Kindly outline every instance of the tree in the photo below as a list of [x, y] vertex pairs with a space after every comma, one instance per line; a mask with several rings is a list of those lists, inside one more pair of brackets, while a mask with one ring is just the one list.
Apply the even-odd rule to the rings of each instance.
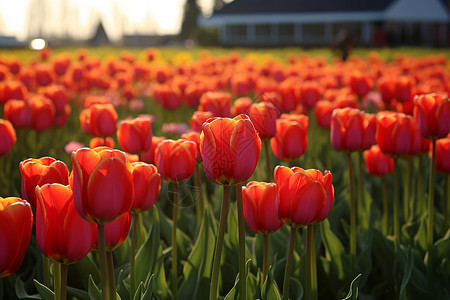
[[180, 32], [179, 35], [179, 39], [183, 40], [191, 38], [194, 32], [198, 27], [198, 18], [201, 14], [202, 13], [200, 8], [197, 3], [197, 0], [186, 0], [186, 2], [184, 6], [184, 12], [183, 19]]

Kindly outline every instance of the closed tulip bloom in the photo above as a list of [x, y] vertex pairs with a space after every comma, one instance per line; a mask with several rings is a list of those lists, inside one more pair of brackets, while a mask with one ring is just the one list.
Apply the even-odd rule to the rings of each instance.
[[211, 112], [207, 111], [195, 111], [192, 116], [190, 120], [190, 125], [192, 130], [197, 132], [201, 132], [202, 130], [203, 123], [210, 118], [214, 117], [214, 116]]
[[249, 116], [251, 120], [261, 139], [267, 139], [275, 136], [276, 132], [276, 124], [278, 113], [272, 103], [268, 102], [260, 102], [251, 105], [249, 109]]
[[31, 116], [31, 127], [38, 131], [44, 131], [50, 128], [54, 123], [56, 112], [55, 107], [52, 101], [46, 97], [42, 96], [35, 96], [28, 99], [28, 104], [30, 108]]
[[367, 170], [372, 176], [385, 176], [389, 174], [393, 171], [394, 167], [394, 159], [385, 155], [381, 150], [378, 145], [374, 145], [369, 149], [364, 152], [364, 159]]
[[28, 94], [27, 88], [21, 81], [15, 80], [9, 80], [1, 82], [0, 83], [0, 104], [3, 104], [10, 99], [25, 100], [27, 97], [27, 92]]
[[156, 166], [142, 162], [135, 162], [137, 163], [132, 163], [133, 169], [132, 173], [133, 177], [134, 194], [133, 201], [131, 208], [133, 213], [140, 213], [138, 212], [149, 210], [156, 200], [160, 191], [161, 187], [161, 176], [158, 172]]
[[153, 136], [152, 139], [152, 144], [149, 150], [141, 155], [141, 161], [151, 164], [155, 164], [155, 151], [159, 143], [165, 140], [166, 139], [165, 137], [161, 137]]
[[33, 215], [30, 205], [25, 201], [15, 197], [4, 198], [0, 197], [0, 245], [2, 245], [0, 249], [0, 278], [10, 275], [16, 272], [22, 263], [31, 237], [33, 222]]
[[123, 150], [129, 153], [137, 154], [142, 153], [147, 151], [151, 148], [152, 142], [152, 126], [150, 118], [138, 118], [140, 117], [134, 119], [121, 121], [117, 133], [117, 139]]
[[313, 108], [318, 101], [319, 101], [322, 96], [322, 92], [320, 87], [318, 83], [314, 81], [306, 81], [300, 85], [300, 89], [299, 93], [300, 103], [301, 103], [308, 108]]
[[447, 177], [450, 173], [450, 136], [445, 137], [447, 138], [440, 139], [436, 141], [436, 154], [435, 152], [436, 158], [435, 165], [437, 171], [447, 175]]
[[[131, 212], [129, 211], [119, 218], [113, 221], [106, 224], [104, 228], [105, 232], [105, 247], [106, 251], [112, 251], [121, 245], [126, 239], [128, 235], [130, 230], [131, 220]], [[95, 242], [93, 246], [93, 250], [98, 250], [98, 233], [96, 230], [94, 242]]]
[[364, 73], [357, 71], [355, 71], [350, 75], [349, 82], [350, 89], [361, 98], [363, 97], [370, 92], [373, 88], [373, 81], [369, 74]]
[[277, 158], [284, 161], [291, 161], [301, 157], [305, 153], [308, 143], [308, 139], [307, 135], [308, 129], [308, 117], [305, 115], [302, 122], [292, 119], [282, 118], [278, 119], [276, 125], [276, 135], [270, 141], [272, 151]]
[[450, 98], [435, 94], [422, 94], [424, 95], [419, 95], [414, 98], [415, 105], [414, 110], [414, 116], [418, 124], [422, 136], [429, 139], [436, 139], [446, 137], [450, 131]]
[[200, 139], [200, 150], [202, 155], [204, 168], [207, 177], [211, 180], [222, 185], [233, 185], [241, 183], [250, 178], [254, 171], [258, 162], [261, 148], [261, 141], [250, 119], [245, 115], [239, 115], [232, 119], [228, 118], [212, 118], [203, 124], [203, 130]]
[[334, 196], [334, 188], [332, 184], [332, 173], [326, 170], [323, 175], [319, 170], [312, 169], [306, 170], [296, 167], [290, 168], [282, 166], [277, 166], [274, 172], [274, 176], [278, 189], [277, 215], [287, 226], [301, 227], [323, 221], [328, 215], [332, 205]]
[[336, 106], [335, 102], [333, 102], [326, 100], [321, 100], [316, 103], [316, 104], [314, 108], [314, 112], [316, 121], [320, 128], [328, 129], [330, 128], [331, 116], [333, 111], [336, 107]]
[[172, 110], [179, 108], [181, 104], [182, 98], [181, 92], [178, 88], [171, 86], [167, 84], [159, 84], [154, 87], [154, 95], [155, 101], [165, 108], [165, 109]]
[[395, 98], [395, 77], [390, 77], [386, 76], [388, 77], [381, 77], [377, 82], [377, 88], [381, 95], [382, 99], [385, 103], [388, 103]]
[[415, 79], [409, 76], [403, 76], [399, 78], [398, 78], [395, 83], [395, 99], [400, 102], [408, 102], [413, 94], [414, 93]]
[[16, 141], [16, 133], [12, 124], [8, 120], [0, 119], [0, 141], [2, 141], [0, 144], [0, 157], [9, 154]]
[[36, 211], [36, 237], [38, 245], [43, 254], [58, 263], [70, 264], [82, 260], [90, 251], [96, 238], [96, 225], [82, 218], [78, 213], [75, 207], [71, 187], [58, 184], [46, 184], [41, 187], [36, 187], [37, 208]]
[[23, 199], [28, 201], [35, 208], [36, 202], [35, 190], [36, 186], [41, 186], [48, 183], [59, 183], [63, 185], [69, 185], [69, 172], [67, 167], [64, 162], [55, 159], [50, 157], [45, 157], [37, 159], [30, 158], [19, 163], [19, 168], [22, 176], [21, 187]]
[[231, 94], [224, 92], [211, 91], [203, 94], [200, 99], [200, 103], [198, 109], [200, 111], [207, 111], [211, 112], [214, 116], [219, 117], [231, 117], [231, 110], [230, 106], [231, 98]]
[[95, 137], [89, 140], [89, 148], [93, 149], [94, 148], [104, 146], [111, 148], [114, 148], [115, 146], [115, 142], [113, 138], [109, 137], [104, 137], [106, 138], [100, 137]]
[[73, 189], [73, 199], [78, 213], [86, 219], [94, 223], [101, 224], [106, 224], [120, 217], [130, 210], [133, 197], [133, 189], [132, 168], [131, 164], [127, 161], [125, 154], [121, 151], [105, 147], [99, 147], [94, 149], [82, 148], [71, 154], [73, 166], [73, 182], [71, 182]]
[[27, 128], [31, 128], [31, 111], [29, 106], [27, 102], [23, 100], [10, 99], [5, 103], [4, 108], [4, 118], [12, 123], [15, 129]]
[[240, 97], [235, 100], [231, 108], [231, 112], [233, 116], [236, 116], [240, 114], [249, 114], [249, 111], [250, 107], [253, 103], [252, 99], [249, 97]]
[[283, 224], [276, 214], [277, 206], [277, 187], [275, 183], [258, 182], [252, 181], [247, 184], [243, 189], [243, 200], [244, 214], [247, 224], [252, 231], [262, 234], [268, 234], [277, 231]]
[[118, 116], [112, 104], [95, 104], [90, 107], [90, 116], [88, 120], [90, 133], [94, 136], [113, 136], [116, 131], [116, 125]]
[[376, 141], [383, 153], [392, 157], [410, 155], [415, 139], [415, 132], [417, 129], [417, 124], [413, 118], [402, 113], [388, 112], [381, 112], [376, 115], [377, 120]]
[[182, 139], [177, 140], [165, 140], [159, 143], [155, 151], [155, 163], [161, 175], [165, 180], [179, 182], [183, 182], [192, 176], [195, 167], [197, 154], [197, 146], [194, 142]]
[[183, 139], [191, 141], [196, 143], [197, 147], [197, 159], [196, 157], [197, 162], [202, 162], [202, 159], [200, 151], [200, 133], [195, 131], [190, 132], [184, 133], [181, 135], [181, 139]]
[[339, 151], [352, 151], [365, 150], [369, 148], [375, 143], [376, 121], [375, 115], [365, 113], [357, 109], [349, 108], [343, 108], [341, 109], [335, 109], [332, 114], [330, 128], [331, 142], [334, 148]]

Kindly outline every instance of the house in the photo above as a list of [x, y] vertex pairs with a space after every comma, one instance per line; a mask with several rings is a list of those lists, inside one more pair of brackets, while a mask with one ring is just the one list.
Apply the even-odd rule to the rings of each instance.
[[16, 37], [14, 36], [1, 36], [0, 34], [0, 48], [21, 48], [26, 47], [26, 44], [23, 42], [18, 41]]
[[110, 41], [102, 22], [100, 21], [96, 29], [94, 34], [88, 42], [89, 46], [94, 47], [96, 47], [110, 45]]
[[401, 45], [449, 46], [449, 2], [445, 0], [300, 0], [235, 0], [214, 11], [211, 17], [207, 18], [201, 17], [199, 21], [200, 28], [217, 28], [220, 45], [226, 46], [301, 46], [305, 47], [316, 46], [328, 46], [332, 44], [337, 36], [345, 32], [351, 35], [355, 44], [361, 46], [382, 46], [388, 43], [393, 46]]

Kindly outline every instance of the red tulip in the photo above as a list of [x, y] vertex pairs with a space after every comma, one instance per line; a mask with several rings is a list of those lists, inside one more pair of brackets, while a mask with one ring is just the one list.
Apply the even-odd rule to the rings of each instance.
[[248, 116], [250, 107], [253, 104], [252, 99], [249, 97], [239, 97], [241, 98], [237, 98], [234, 102], [231, 109], [231, 112], [233, 116], [236, 116], [240, 114], [247, 114]]
[[307, 135], [308, 129], [308, 117], [304, 115], [297, 115], [302, 117], [297, 120], [285, 117], [277, 120], [276, 125], [276, 135], [270, 141], [272, 151], [277, 158], [284, 161], [291, 161], [301, 157], [305, 153], [308, 143], [308, 139]]
[[10, 275], [16, 272], [22, 263], [24, 257], [30, 240], [33, 222], [33, 215], [30, 205], [25, 201], [15, 197], [4, 198], [0, 197], [0, 243], [1, 247], [0, 254], [0, 278]]
[[414, 78], [413, 78], [409, 76], [402, 76], [395, 81], [395, 99], [400, 102], [404, 103], [409, 101], [413, 95], [414, 91], [415, 82]]
[[349, 81], [349, 85], [352, 91], [356, 94], [361, 98], [363, 97], [373, 89], [373, 81], [369, 74], [358, 72], [360, 71], [354, 71], [350, 76]]
[[413, 118], [402, 113], [388, 112], [381, 112], [376, 115], [377, 120], [376, 141], [383, 153], [390, 156], [399, 156], [415, 154], [414, 148], [421, 149], [421, 142], [417, 137], [417, 124]]
[[55, 107], [52, 101], [46, 97], [38, 95], [39, 96], [34, 96], [28, 99], [28, 104], [30, 108], [31, 116], [31, 127], [38, 131], [44, 131], [50, 128], [54, 123], [56, 112]]
[[214, 116], [211, 112], [207, 111], [195, 111], [190, 120], [190, 125], [192, 130], [197, 132], [201, 132], [202, 130], [203, 123], [210, 118], [214, 117]]
[[82, 148], [71, 154], [73, 166], [73, 181], [70, 183], [73, 188], [73, 195], [75, 206], [79, 214], [89, 221], [99, 224], [106, 224], [120, 217], [124, 214], [129, 211], [132, 203], [133, 195], [132, 166], [127, 160], [125, 154], [121, 151], [105, 147], [99, 147], [94, 149]]
[[301, 103], [308, 108], [313, 108], [317, 102], [321, 99], [322, 95], [322, 93], [321, 89], [319, 85], [316, 81], [304, 81], [300, 86], [299, 94], [300, 103]]
[[254, 171], [258, 162], [261, 148], [261, 141], [250, 119], [245, 115], [239, 115], [232, 119], [228, 118], [212, 118], [203, 124], [203, 130], [200, 139], [200, 150], [202, 155], [204, 168], [206, 174], [209, 179], [221, 185], [233, 185], [244, 181], [250, 178]]
[[46, 87], [39, 89], [39, 93], [43, 95], [52, 101], [54, 105], [57, 112], [59, 112], [64, 111], [65, 107], [69, 104], [70, 100], [68, 93], [65, 87], [60, 85], [51, 85]]
[[365, 150], [369, 148], [374, 144], [376, 128], [376, 120], [375, 115], [365, 113], [357, 109], [349, 108], [343, 108], [341, 109], [335, 109], [332, 114], [330, 130], [331, 142], [334, 148], [339, 151], [352, 151]]
[[10, 99], [23, 100], [27, 99], [27, 87], [20, 81], [12, 80], [8, 80], [3, 82], [2, 83], [0, 79], [0, 104], [3, 104]]
[[141, 155], [141, 161], [151, 164], [155, 164], [155, 151], [159, 143], [165, 140], [167, 138], [163, 137], [159, 137], [153, 136], [152, 139], [152, 144], [149, 150]]
[[155, 99], [155, 101], [165, 108], [165, 109], [172, 110], [177, 109], [181, 104], [181, 95], [182, 97], [180, 90], [177, 88], [172, 87], [167, 84], [159, 84], [154, 87], [153, 95]]
[[385, 176], [389, 174], [393, 171], [394, 167], [394, 161], [391, 157], [385, 156], [378, 145], [374, 145], [369, 149], [364, 152], [364, 159], [366, 166], [368, 172], [373, 176]]
[[387, 104], [389, 104], [391, 100], [395, 99], [395, 79], [392, 77], [381, 77], [377, 82], [377, 88], [381, 95], [383, 101]]
[[10, 99], [5, 103], [4, 108], [4, 115], [5, 119], [11, 122], [15, 129], [27, 128], [31, 128], [31, 111], [29, 106], [27, 102], [23, 100], [18, 100]]
[[278, 115], [277, 111], [271, 102], [260, 102], [251, 105], [249, 109], [249, 116], [259, 135], [260, 139], [267, 139], [275, 136], [276, 130], [276, 123]]
[[289, 226], [300, 227], [323, 221], [328, 215], [332, 205], [334, 196], [334, 188], [332, 184], [332, 175], [329, 171], [325, 171], [324, 174], [317, 170], [312, 169], [306, 170], [296, 167], [290, 168], [282, 166], [277, 166], [274, 171], [274, 175], [278, 190], [277, 214], [282, 221]]
[[123, 150], [127, 152], [136, 154], [141, 153], [148, 151], [151, 147], [152, 143], [152, 127], [151, 120], [148, 118], [139, 117], [131, 120], [124, 120], [119, 123], [119, 127], [117, 133], [117, 138]]
[[1, 140], [0, 147], [0, 157], [9, 154], [16, 141], [16, 133], [13, 126], [10, 121], [2, 119], [0, 119], [0, 142]]
[[186, 105], [192, 108], [196, 109], [199, 105], [201, 96], [208, 90], [206, 85], [202, 83], [194, 83], [186, 86], [186, 88], [184, 91], [184, 101]]
[[243, 202], [244, 214], [247, 224], [252, 231], [262, 234], [268, 234], [276, 231], [283, 225], [276, 213], [277, 207], [277, 187], [275, 183], [258, 182], [252, 181], [247, 184], [243, 189]]
[[197, 162], [202, 162], [202, 159], [200, 151], [200, 133], [195, 131], [190, 132], [184, 133], [181, 135], [181, 139], [183, 139], [191, 141], [196, 143], [197, 147], [197, 156], [196, 158]]
[[36, 187], [37, 208], [36, 209], [36, 237], [38, 245], [43, 254], [58, 263], [70, 264], [82, 260], [90, 251], [95, 241], [97, 228], [94, 224], [87, 221], [80, 216], [76, 210], [74, 205], [72, 191], [70, 187], [59, 184], [46, 184], [41, 187]]
[[67, 167], [63, 162], [50, 157], [42, 157], [44, 158], [36, 159], [30, 158], [19, 163], [19, 167], [22, 177], [21, 186], [23, 199], [28, 201], [35, 208], [36, 202], [35, 190], [36, 186], [41, 186], [48, 183], [59, 183], [63, 185], [69, 185], [69, 172]]
[[440, 139], [436, 141], [435, 166], [437, 171], [447, 175], [448, 177], [450, 174], [450, 135], [445, 138]]
[[231, 117], [230, 104], [231, 98], [231, 94], [223, 92], [211, 92], [211, 91], [203, 94], [200, 100], [200, 103], [198, 109], [200, 111], [210, 111], [214, 116], [219, 117]]
[[133, 201], [131, 208], [133, 213], [140, 213], [138, 212], [149, 210], [156, 200], [160, 191], [161, 187], [161, 176], [158, 172], [157, 168], [153, 165], [140, 162], [135, 162], [137, 163], [132, 163], [133, 169], [132, 173], [133, 177], [134, 194]]
[[[131, 212], [129, 211], [117, 219], [104, 225], [105, 237], [105, 247], [106, 251], [112, 251], [121, 245], [126, 239], [130, 230], [131, 220]], [[96, 231], [93, 248], [94, 250], [98, 250], [98, 232]]]
[[197, 154], [197, 146], [194, 142], [181, 139], [178, 140], [165, 140], [159, 143], [155, 151], [155, 162], [159, 172], [164, 179], [170, 181], [183, 182], [193, 175]]
[[418, 124], [422, 136], [429, 139], [436, 139], [446, 137], [450, 131], [450, 99], [437, 94], [422, 94], [424, 95], [419, 95], [414, 98], [415, 105], [414, 112], [414, 116]]
[[101, 137], [109, 136], [113, 136], [116, 131], [116, 125], [118, 116], [112, 104], [95, 104], [90, 107], [90, 116], [88, 120], [90, 133], [94, 136], [103, 136]]

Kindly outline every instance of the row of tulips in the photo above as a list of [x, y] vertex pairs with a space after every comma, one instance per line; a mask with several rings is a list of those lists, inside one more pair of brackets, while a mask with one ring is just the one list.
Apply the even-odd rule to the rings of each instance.
[[[334, 188], [331, 184], [331, 173], [297, 168], [277, 167], [273, 173], [268, 144], [277, 159], [294, 166], [307, 149], [309, 120], [307, 115], [285, 113], [290, 111], [305, 112], [312, 109], [319, 126], [330, 129], [330, 139], [334, 149], [347, 153], [349, 165], [350, 203], [350, 249], [353, 275], [357, 253], [357, 210], [360, 221], [363, 217], [361, 211], [367, 204], [363, 200], [362, 164], [364, 156], [369, 172], [376, 176], [384, 176], [391, 172], [395, 160], [429, 151], [430, 145], [423, 137], [435, 141], [448, 135], [450, 114], [449, 101], [445, 96], [430, 94], [413, 97], [420, 92], [410, 83], [408, 97], [382, 95], [383, 103], [372, 100], [368, 94], [373, 87], [371, 77], [366, 74], [356, 73], [340, 80], [349, 86], [339, 89], [327, 88], [328, 93], [322, 92], [317, 75], [304, 74], [302, 85], [288, 97], [282, 91], [290, 86], [283, 81], [294, 82], [283, 70], [272, 64], [258, 70], [263, 77], [247, 90], [260, 93], [260, 103], [254, 103], [248, 96], [236, 99], [231, 108], [231, 94], [217, 91], [199, 92], [198, 109], [191, 118], [192, 132], [184, 134], [176, 141], [153, 136], [152, 130], [153, 116], [145, 115], [129, 120], [121, 120], [117, 127], [118, 115], [109, 97], [90, 96], [83, 100], [84, 108], [78, 117], [83, 132], [98, 137], [90, 141], [91, 150], [83, 147], [72, 154], [73, 169], [71, 177], [55, 159], [46, 158], [35, 164], [33, 160], [23, 162], [20, 167], [22, 175], [22, 197], [36, 207], [36, 220], [39, 220], [39, 206], [54, 194], [69, 201], [91, 228], [95, 223], [93, 238], [98, 235], [98, 246], [103, 297], [115, 297], [116, 289], [111, 269], [112, 249], [121, 243], [107, 246], [108, 225], [123, 219], [118, 241], [123, 241], [128, 234], [132, 218], [130, 261], [130, 297], [134, 295], [139, 283], [134, 280], [137, 227], [140, 209], [130, 208], [135, 201], [151, 198], [144, 210], [150, 209], [159, 191], [159, 175], [173, 184], [172, 241], [171, 294], [176, 299], [179, 285], [177, 231], [179, 185], [194, 174], [195, 184], [201, 190], [201, 177], [197, 173], [202, 163], [206, 177], [224, 187], [219, 226], [211, 271], [210, 299], [216, 299], [219, 292], [219, 277], [228, 210], [230, 186], [236, 186], [239, 245], [239, 274], [246, 275], [244, 214], [249, 228], [264, 235], [264, 247], [263, 278], [269, 280], [268, 234], [278, 229], [282, 222], [291, 227], [291, 232], [286, 263], [282, 295], [286, 300], [289, 294], [290, 270], [293, 257], [296, 232], [299, 227], [307, 226], [307, 299], [317, 298], [317, 288], [315, 259], [314, 225], [327, 217], [333, 201]], [[166, 75], [167, 80], [157, 73], [158, 84], [153, 87], [153, 95], [157, 103], [170, 110], [180, 106], [169, 104], [186, 96], [166, 96], [160, 86], [175, 83], [176, 75]], [[2, 121], [6, 139], [4, 156], [10, 151], [16, 139], [12, 124], [17, 127], [10, 112], [12, 99], [8, 99], [4, 107], [6, 121]], [[427, 248], [431, 256], [433, 243], [433, 194], [434, 170], [430, 172], [430, 195], [428, 201]], [[242, 190], [242, 184], [252, 176], [258, 163], [262, 145], [264, 149], [267, 169], [267, 182], [251, 182]], [[138, 68], [129, 56], [119, 64], [112, 62], [107, 63], [107, 72], [121, 87], [122, 73], [121, 68]], [[400, 112], [380, 112], [375, 116], [351, 107], [360, 107], [361, 100], [367, 103], [374, 101], [378, 108], [388, 107], [414, 113], [415, 118]], [[399, 192], [398, 176], [395, 177], [393, 228], [395, 237], [400, 239]], [[445, 152], [439, 151], [438, 145], [445, 145], [447, 138], [432, 143], [432, 170], [438, 161], [443, 161], [438, 168], [442, 168], [448, 161]], [[64, 279], [65, 265], [76, 260], [66, 260], [55, 251], [53, 257], [44, 252], [36, 221], [36, 238], [43, 253], [62, 266], [60, 276]], [[208, 58], [200, 63], [205, 66], [212, 64], [211, 69], [229, 65], [238, 68], [239, 57], [232, 56], [220, 63]], [[354, 198], [352, 152], [359, 152], [358, 197]], [[148, 183], [149, 174], [138, 176], [135, 183], [130, 161], [154, 163], [156, 167], [142, 163], [133, 163], [152, 174], [153, 184]], [[418, 65], [418, 69], [427, 69], [431, 75], [442, 74], [440, 59], [430, 59], [429, 65]], [[202, 202], [200, 193], [196, 201], [197, 216], [199, 221], [208, 204]], [[388, 203], [384, 201], [384, 232], [388, 235]], [[409, 198], [406, 185], [404, 189], [405, 223], [408, 217]], [[239, 296], [245, 298], [246, 280], [239, 282]], [[128, 153], [115, 150], [113, 137], [116, 133], [121, 148]], [[55, 181], [58, 176], [65, 179], [58, 185], [44, 185]], [[136, 200], [136, 186], [140, 186], [140, 200]], [[20, 119], [28, 122], [30, 114], [24, 113]], [[23, 183], [27, 176], [34, 179], [29, 185]], [[55, 285], [55, 291], [62, 298], [64, 293]], [[217, 70], [209, 70], [211, 77], [217, 76]], [[45, 172], [38, 164], [51, 166]], [[321, 70], [323, 62], [317, 61], [317, 68]], [[43, 175], [48, 173], [50, 179], [46, 183]], [[411, 108], [401, 103], [416, 103]], [[416, 81], [425, 80], [415, 73]], [[94, 148], [105, 144], [112, 148]], [[429, 268], [433, 265], [431, 257], [428, 263]], [[270, 183], [273, 174], [276, 184]], [[227, 86], [216, 83], [217, 88]], [[226, 118], [237, 114], [234, 119]], [[432, 73], [430, 65], [436, 69]], [[375, 141], [378, 145], [371, 148]]]

